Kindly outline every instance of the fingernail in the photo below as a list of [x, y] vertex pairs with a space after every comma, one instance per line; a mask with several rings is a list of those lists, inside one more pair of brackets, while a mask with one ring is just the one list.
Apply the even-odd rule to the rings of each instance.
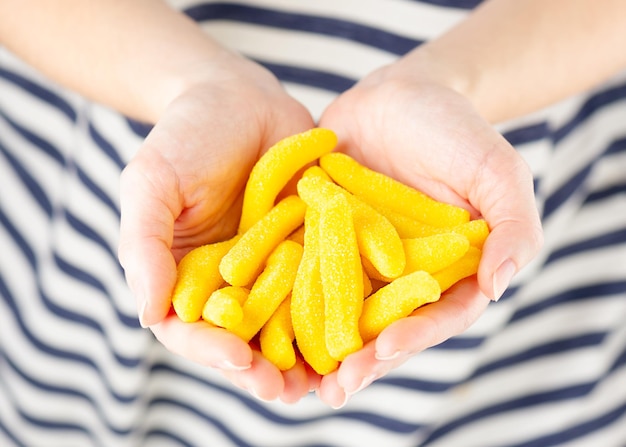
[[138, 315], [139, 322], [142, 328], [146, 328], [149, 326], [145, 321], [145, 315], [147, 307], [147, 300], [144, 300], [141, 305]]
[[247, 390], [252, 396], [258, 400], [265, 402], [270, 402], [270, 400], [266, 399], [260, 397], [254, 388], [248, 388]]
[[499, 266], [495, 273], [493, 277], [493, 291], [494, 295], [493, 300], [498, 301], [504, 293], [511, 281], [517, 270], [515, 263], [511, 260], [507, 259]]
[[238, 365], [234, 364], [228, 360], [222, 360], [217, 366], [217, 368], [224, 370], [233, 371], [243, 371], [248, 369], [252, 366], [250, 364], [246, 365]]
[[357, 393], [362, 390], [368, 386], [375, 380], [376, 380], [377, 376], [376, 374], [371, 374], [371, 375], [364, 377], [362, 381], [358, 387], [354, 390], [350, 391], [346, 391], [346, 396], [351, 396]]
[[331, 408], [335, 409], [333, 410], [338, 410], [342, 408], [347, 404], [349, 396], [347, 395], [349, 394], [345, 394], [344, 397], [343, 401], [338, 405], [331, 405]]
[[383, 354], [379, 354], [378, 352], [375, 353], [375, 357], [377, 360], [384, 361], [389, 361], [397, 359], [401, 357], [405, 357], [409, 355], [409, 351], [400, 350], [387, 355]]

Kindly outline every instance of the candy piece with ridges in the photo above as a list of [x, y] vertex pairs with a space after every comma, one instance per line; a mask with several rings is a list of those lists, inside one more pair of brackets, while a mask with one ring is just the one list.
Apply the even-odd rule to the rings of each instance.
[[452, 232], [466, 236], [471, 246], [482, 249], [485, 241], [489, 234], [489, 229], [488, 225], [484, 219], [475, 219], [463, 224], [451, 228]]
[[404, 250], [399, 236], [396, 230], [390, 222], [373, 208], [344, 189], [320, 176], [306, 175], [297, 184], [299, 196], [310, 206], [320, 209], [325, 206], [336, 195], [343, 195], [351, 207], [358, 246], [361, 255], [369, 260], [382, 275], [389, 277], [397, 277], [403, 272], [405, 267]]
[[367, 168], [345, 154], [339, 153], [330, 153], [321, 157], [319, 163], [335, 182], [374, 207], [385, 206], [397, 212], [431, 225], [449, 227], [469, 221], [469, 212], [462, 208], [437, 201], [419, 191], [382, 174]]
[[219, 270], [222, 276], [229, 284], [237, 286], [247, 286], [251, 284], [259, 273], [266, 259], [275, 247], [303, 223], [306, 206], [300, 198], [294, 195], [287, 197], [281, 201], [250, 229], [242, 235], [235, 245], [229, 250], [220, 263]]
[[469, 241], [465, 236], [454, 233], [445, 233], [419, 238], [402, 240], [407, 261], [406, 267], [403, 275], [421, 270], [431, 273], [438, 271], [448, 266], [458, 260], [466, 253], [469, 248]]
[[217, 326], [223, 327], [227, 329], [233, 327], [241, 322], [243, 318], [243, 312], [242, 307], [249, 294], [249, 290], [242, 287], [230, 286], [226, 286], [215, 291], [211, 294], [204, 307], [202, 313], [202, 318], [206, 321]]
[[239, 227], [239, 233], [245, 232], [270, 211], [274, 205], [278, 195], [293, 176], [297, 172], [309, 163], [314, 161], [322, 155], [330, 152], [336, 146], [337, 138], [333, 131], [321, 128], [316, 128], [282, 139], [274, 145], [257, 161], [250, 174], [244, 193], [242, 212]]
[[443, 293], [456, 283], [461, 280], [477, 273], [482, 251], [475, 247], [470, 247], [463, 257], [451, 265], [433, 274], [433, 276], [439, 284]]
[[265, 267], [254, 283], [246, 300], [243, 305], [243, 318], [241, 322], [229, 330], [246, 341], [250, 341], [263, 326], [285, 298], [291, 293], [303, 250], [301, 245], [293, 241], [285, 240], [278, 245], [268, 258]]
[[365, 300], [359, 323], [360, 332], [364, 342], [371, 340], [376, 337], [390, 324], [399, 319], [407, 316], [417, 308], [425, 304], [437, 301], [440, 296], [440, 287], [436, 280], [426, 272], [420, 271], [399, 278], [381, 288]]
[[358, 321], [360, 316], [363, 303], [363, 276], [360, 256], [357, 243], [351, 209], [345, 196], [338, 194], [320, 210], [319, 235], [320, 259], [320, 268], [325, 306], [325, 338], [329, 353], [336, 360], [343, 361], [347, 355], [356, 351], [362, 347], [362, 340], [359, 333]]
[[412, 239], [450, 232], [461, 234], [467, 237], [471, 245], [478, 248], [482, 247], [489, 233], [488, 225], [484, 219], [476, 219], [451, 227], [436, 227], [411, 218], [390, 210], [385, 207], [378, 207], [376, 210], [386, 217], [393, 225], [402, 239]]
[[[431, 273], [438, 271], [450, 265], [458, 260], [466, 253], [470, 246], [468, 240], [465, 236], [458, 234], [450, 232], [412, 239], [403, 239], [402, 242], [404, 250], [406, 262], [406, 266], [401, 276], [405, 276], [413, 272], [422, 270]], [[394, 279], [381, 274], [371, 263], [363, 263], [370, 278], [389, 282]]]
[[222, 285], [224, 281], [219, 272], [219, 265], [223, 257], [239, 238], [235, 237], [227, 241], [204, 245], [191, 250], [182, 258], [177, 267], [177, 277], [172, 296], [172, 307], [180, 319], [185, 322], [195, 322], [201, 318], [202, 310], [211, 293]]
[[438, 230], [445, 231], [449, 231], [448, 227], [436, 227], [410, 217], [404, 214], [392, 210], [388, 207], [384, 206], [376, 206], [375, 208], [378, 212], [386, 217], [392, 224], [398, 233], [401, 239], [407, 239], [427, 236], [437, 234]]
[[290, 298], [288, 297], [279, 306], [261, 330], [259, 339], [260, 347], [262, 354], [279, 369], [284, 371], [293, 367], [296, 362], [296, 356], [293, 344], [294, 336], [294, 332], [292, 326], [290, 306]]
[[307, 178], [309, 177], [318, 178], [322, 180], [332, 181], [332, 180], [328, 174], [319, 166], [317, 164], [306, 169], [303, 173], [302, 178]]
[[303, 254], [296, 277], [291, 298], [291, 307], [292, 323], [297, 346], [303, 358], [318, 374], [325, 375], [335, 370], [339, 363], [329, 355], [325, 339], [325, 305], [320, 274], [319, 251], [319, 212], [309, 207], [306, 212], [305, 219], [304, 247]]

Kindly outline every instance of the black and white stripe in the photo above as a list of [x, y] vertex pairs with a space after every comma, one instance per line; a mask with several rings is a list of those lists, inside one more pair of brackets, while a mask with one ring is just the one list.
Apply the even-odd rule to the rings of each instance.
[[[534, 173], [538, 204], [544, 219], [547, 246], [535, 262], [522, 272], [500, 302], [490, 306], [484, 316], [465, 333], [421, 354], [353, 398], [345, 408], [332, 412], [311, 395], [295, 406], [260, 402], [231, 386], [215, 373], [170, 355], [137, 325], [135, 305], [116, 257], [119, 217], [118, 176], [149, 128], [58, 87], [0, 48], [0, 374], [0, 446], [370, 446], [591, 446], [618, 447], [626, 445], [626, 112], [626, 74], [593, 91], [498, 127], [529, 163]], [[335, 96], [371, 70], [457, 23], [478, 0], [419, 1], [391, 0], [293, 2], [285, 0], [207, 2], [184, 0], [171, 1], [220, 41], [265, 65], [283, 80], [289, 92], [309, 106], [316, 117]]]

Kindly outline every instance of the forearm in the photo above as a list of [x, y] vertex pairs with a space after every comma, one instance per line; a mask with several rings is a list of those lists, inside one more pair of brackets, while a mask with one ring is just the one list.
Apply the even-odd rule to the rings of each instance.
[[0, 3], [0, 43], [53, 79], [95, 100], [106, 104], [138, 119], [154, 122], [169, 102], [191, 81], [187, 74], [201, 71], [204, 64], [223, 55], [224, 50], [201, 31], [197, 25], [159, 0], [5, 0]]
[[410, 53], [400, 64], [414, 72], [428, 66], [432, 76], [438, 77], [469, 98], [480, 112], [490, 121], [497, 122], [525, 114], [598, 84], [626, 66], [626, 2], [622, 0], [492, 0], [486, 2], [464, 21], [440, 37]]

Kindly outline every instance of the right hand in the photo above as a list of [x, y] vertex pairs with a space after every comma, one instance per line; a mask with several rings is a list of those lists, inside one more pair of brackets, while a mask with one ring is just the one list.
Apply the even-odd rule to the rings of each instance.
[[123, 171], [121, 181], [121, 228], [119, 255], [129, 285], [136, 298], [141, 324], [150, 328], [162, 344], [171, 351], [195, 362], [222, 370], [232, 382], [264, 400], [279, 398], [291, 402], [296, 401], [318, 383], [319, 379], [300, 363], [294, 369], [283, 374], [253, 348], [233, 334], [204, 322], [184, 323], [170, 311], [171, 294], [176, 278], [176, 263], [190, 250], [204, 244], [226, 239], [235, 234], [241, 210], [242, 194], [251, 168], [265, 150], [280, 139], [315, 126], [308, 112], [284, 91], [277, 80], [263, 68], [238, 56], [226, 52], [199, 74], [193, 73], [193, 79], [168, 106], [133, 159]]

